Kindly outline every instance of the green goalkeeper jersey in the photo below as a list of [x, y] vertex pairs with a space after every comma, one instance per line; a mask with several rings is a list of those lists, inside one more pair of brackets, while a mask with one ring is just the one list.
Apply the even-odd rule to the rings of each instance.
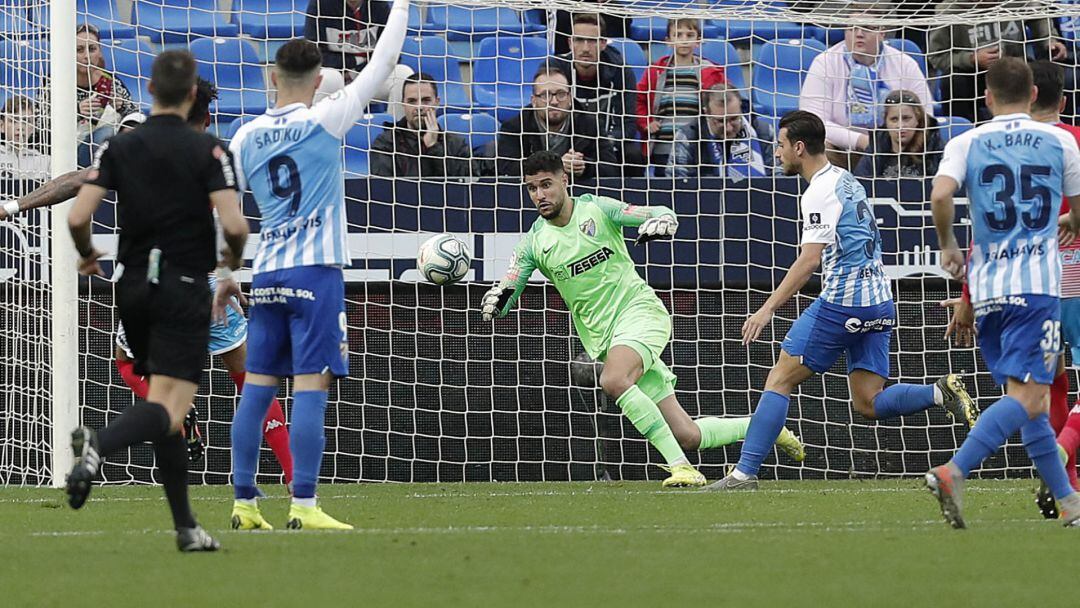
[[570, 310], [575, 327], [586, 350], [593, 359], [603, 355], [608, 348], [616, 321], [622, 313], [635, 305], [643, 303], [664, 308], [653, 290], [639, 275], [625, 245], [623, 227], [640, 225], [650, 218], [676, 214], [665, 206], [632, 206], [607, 197], [584, 195], [573, 199], [572, 218], [566, 226], [557, 227], [540, 216], [516, 247], [506, 276], [500, 284], [505, 289], [513, 289], [513, 295], [498, 313], [500, 317], [508, 313], [521, 294], [534, 270], [538, 269], [554, 284]]

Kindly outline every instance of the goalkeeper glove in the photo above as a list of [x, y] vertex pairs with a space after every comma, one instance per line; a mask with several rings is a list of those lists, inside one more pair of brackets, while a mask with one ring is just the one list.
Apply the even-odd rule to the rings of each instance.
[[502, 310], [513, 295], [513, 290], [508, 290], [497, 284], [486, 292], [481, 301], [481, 312], [483, 321], [491, 321], [500, 316]]
[[678, 222], [674, 216], [668, 215], [647, 219], [639, 228], [639, 235], [634, 244], [641, 244], [653, 240], [661, 238], [673, 237], [678, 229]]

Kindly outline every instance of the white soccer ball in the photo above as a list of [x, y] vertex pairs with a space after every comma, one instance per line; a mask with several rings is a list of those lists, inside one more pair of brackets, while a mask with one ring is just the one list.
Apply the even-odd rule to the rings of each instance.
[[454, 283], [462, 279], [470, 269], [472, 257], [469, 247], [461, 240], [449, 234], [434, 235], [420, 246], [417, 259], [417, 268], [425, 279], [433, 283], [439, 285]]

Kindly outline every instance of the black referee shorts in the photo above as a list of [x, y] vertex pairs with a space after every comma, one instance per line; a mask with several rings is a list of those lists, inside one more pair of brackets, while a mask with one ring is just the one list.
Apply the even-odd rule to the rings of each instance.
[[134, 359], [134, 370], [142, 376], [160, 375], [198, 383], [201, 379], [208, 350], [211, 316], [211, 296], [206, 273], [190, 273], [162, 268], [158, 284], [149, 284], [146, 279], [146, 269], [125, 268], [116, 286], [117, 306]]

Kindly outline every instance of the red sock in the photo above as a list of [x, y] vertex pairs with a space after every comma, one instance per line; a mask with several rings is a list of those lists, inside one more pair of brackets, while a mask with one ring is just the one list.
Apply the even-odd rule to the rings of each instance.
[[[283, 411], [276, 397], [270, 405], [264, 423], [264, 438], [272, 450], [283, 471], [286, 485], [292, 482], [293, 475], [293, 465], [289, 442], [289, 436]], [[230, 374], [239, 391], [243, 389], [246, 374], [242, 372], [235, 374]]]
[[1076, 457], [1077, 449], [1080, 448], [1080, 403], [1076, 404], [1066, 421], [1065, 427], [1058, 436], [1057, 441], [1066, 451], [1069, 455], [1069, 459], [1066, 467], [1070, 481], [1074, 488], [1080, 491], [1080, 482], [1077, 478]]
[[125, 361], [117, 360], [116, 365], [119, 372], [125, 383], [139, 399], [145, 400], [148, 395], [149, 386], [146, 378], [135, 373], [134, 368], [134, 363], [131, 361]]
[[1068, 397], [1069, 387], [1068, 373], [1063, 373], [1055, 377], [1050, 392], [1050, 410], [1049, 414], [1050, 422], [1055, 434], [1059, 434], [1065, 426], [1066, 420], [1069, 415]]

